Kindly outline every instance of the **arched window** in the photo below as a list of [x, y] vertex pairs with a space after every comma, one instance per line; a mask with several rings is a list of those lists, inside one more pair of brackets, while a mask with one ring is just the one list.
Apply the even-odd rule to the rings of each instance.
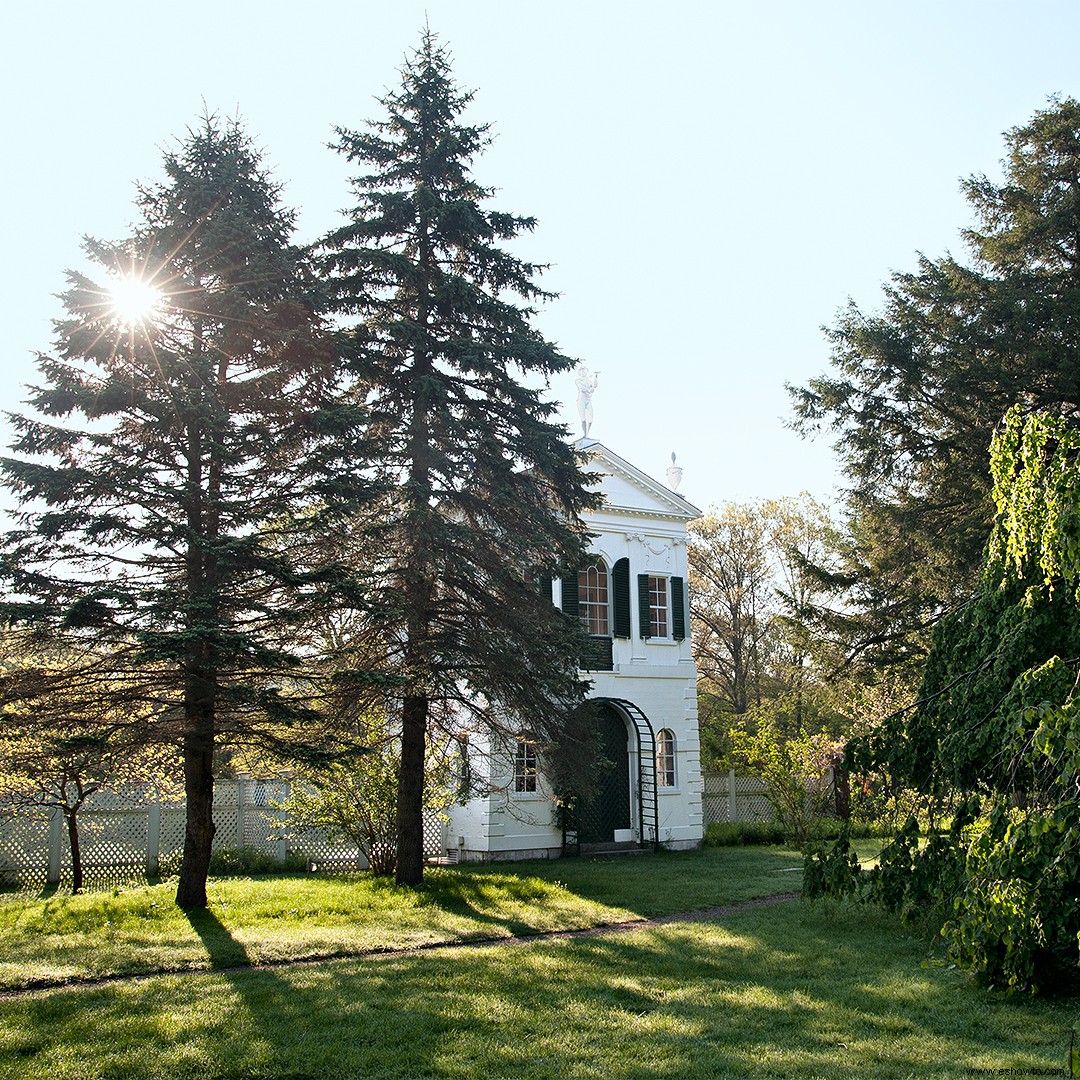
[[607, 570], [602, 560], [598, 558], [578, 572], [578, 609], [583, 626], [591, 636], [610, 636], [609, 607], [609, 580]]
[[660, 788], [673, 788], [677, 786], [676, 762], [676, 741], [673, 732], [668, 729], [663, 729], [658, 733], [656, 741], [656, 755], [657, 783]]

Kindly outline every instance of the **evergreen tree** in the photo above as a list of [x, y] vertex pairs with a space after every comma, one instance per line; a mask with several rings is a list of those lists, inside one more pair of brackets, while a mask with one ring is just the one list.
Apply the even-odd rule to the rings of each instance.
[[138, 190], [139, 222], [120, 244], [87, 240], [86, 251], [102, 270], [98, 280], [72, 272], [53, 354], [38, 357], [42, 380], [30, 396], [37, 416], [15, 416], [15, 456], [3, 460], [3, 476], [23, 507], [18, 529], [7, 537], [2, 567], [10, 588], [6, 615], [109, 647], [126, 693], [154, 705], [164, 737], [177, 732], [184, 764], [187, 822], [177, 902], [183, 908], [203, 907], [213, 832], [212, 808], [215, 748], [228, 743], [257, 744], [299, 754], [323, 746], [318, 712], [291, 675], [304, 657], [291, 629], [315, 609], [356, 602], [356, 582], [340, 564], [313, 565], [307, 553], [313, 537], [335, 530], [355, 508], [355, 462], [363, 459], [361, 415], [340, 394], [338, 367], [316, 306], [304, 257], [289, 241], [294, 223], [240, 125], [206, 117], [164, 161], [166, 181]]
[[555, 567], [576, 567], [583, 560], [583, 534], [577, 514], [591, 504], [577, 458], [537, 384], [572, 364], [530, 325], [531, 305], [549, 297], [535, 282], [542, 268], [517, 258], [498, 245], [535, 226], [533, 220], [484, 208], [493, 192], [474, 181], [469, 166], [490, 140], [487, 127], [464, 124], [460, 116], [473, 97], [453, 83], [447, 54], [427, 31], [403, 69], [400, 89], [379, 100], [387, 115], [360, 132], [339, 129], [337, 149], [367, 171], [353, 180], [356, 202], [345, 225], [326, 238], [323, 249], [338, 312], [355, 320], [340, 344], [371, 414], [372, 433], [378, 443], [380, 476], [396, 485], [384, 524], [379, 590], [398, 680], [394, 709], [401, 717], [397, 881], [414, 885], [422, 879], [422, 807], [426, 739], [434, 724], [462, 725], [462, 709], [495, 730], [524, 732], [551, 751], [568, 745], [567, 719], [584, 694], [578, 671], [581, 629], [553, 609], [547, 584]]
[[934, 260], [922, 257], [916, 272], [894, 274], [882, 312], [868, 316], [851, 303], [831, 332], [833, 371], [794, 391], [798, 426], [806, 433], [826, 424], [835, 432], [849, 483], [850, 543], [846, 569], [822, 578], [849, 598], [833, 615], [834, 631], [847, 636], [851, 654], [879, 670], [910, 661], [915, 682], [934, 622], [969, 596], [977, 583], [983, 545], [994, 514], [986, 458], [993, 432], [1011, 404], [1034, 408], [1080, 405], [1080, 244], [1080, 102], [1054, 99], [1027, 124], [1007, 132], [1004, 183], [976, 176], [963, 183], [978, 225], [964, 234], [974, 259], [968, 266], [949, 256]]

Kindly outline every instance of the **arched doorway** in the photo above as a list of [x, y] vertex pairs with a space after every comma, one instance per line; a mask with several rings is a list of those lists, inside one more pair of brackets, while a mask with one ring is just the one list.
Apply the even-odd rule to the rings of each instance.
[[621, 715], [607, 703], [599, 705], [596, 711], [597, 739], [593, 791], [577, 801], [578, 844], [613, 844], [617, 830], [628, 830], [633, 827], [630, 800], [630, 764], [628, 748], [628, 729]]

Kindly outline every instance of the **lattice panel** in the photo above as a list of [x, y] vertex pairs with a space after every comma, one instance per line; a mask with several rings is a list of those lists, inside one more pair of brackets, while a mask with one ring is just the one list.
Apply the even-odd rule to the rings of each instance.
[[439, 858], [444, 855], [446, 846], [445, 823], [443, 816], [433, 811], [425, 811], [423, 821], [423, 845], [425, 858]]
[[[738, 776], [734, 778], [735, 784], [735, 822], [764, 822], [774, 820], [774, 811], [766, 796], [767, 785], [758, 778]], [[715, 823], [728, 823], [732, 821], [729, 783], [731, 779], [730, 774], [703, 774], [703, 815], [706, 826]]]
[[21, 812], [17, 815], [5, 813], [0, 816], [0, 884], [15, 885], [22, 883], [30, 885], [44, 885], [47, 876], [48, 849], [50, 825], [48, 815], [43, 812]]
[[[78, 815], [80, 844], [84, 869], [122, 869], [136, 871], [145, 869], [148, 832], [148, 810], [101, 810], [84, 808]], [[71, 865], [70, 848], [65, 841], [61, 850], [61, 868], [69, 872]]]
[[159, 861], [164, 865], [168, 865], [170, 860], [176, 861], [183, 850], [186, 824], [186, 812], [184, 807], [177, 808], [163, 808], [161, 812], [159, 844]]
[[289, 845], [291, 850], [303, 853], [317, 869], [334, 869], [343, 870], [366, 869], [367, 861], [357, 847], [344, 843], [331, 843], [324, 834], [316, 830], [301, 830], [293, 833]]

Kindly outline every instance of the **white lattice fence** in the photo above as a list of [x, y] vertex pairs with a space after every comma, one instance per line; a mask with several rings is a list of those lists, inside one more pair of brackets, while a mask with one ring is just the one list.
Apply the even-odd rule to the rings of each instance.
[[21, 812], [17, 814], [6, 806], [0, 818], [0, 882], [8, 884], [22, 883], [27, 885], [38, 886], [45, 885], [50, 841], [50, 819], [46, 812]]
[[[134, 785], [95, 795], [80, 811], [78, 817], [83, 865], [87, 880], [111, 879], [158, 873], [162, 866], [177, 865], [184, 844], [185, 812], [183, 801], [160, 801], [153, 790]], [[288, 798], [289, 786], [285, 780], [217, 780], [214, 793], [215, 849], [250, 847], [282, 862], [291, 850], [321, 868], [363, 868], [366, 864], [356, 846], [331, 842], [317, 830], [288, 830], [282, 806]], [[26, 810], [0, 805], [0, 883], [32, 886], [71, 881], [71, 858], [64, 821], [59, 811]], [[443, 823], [439, 814], [427, 814], [424, 825], [425, 856], [442, 856], [444, 846]]]
[[703, 774], [703, 815], [705, 825], [726, 822], [734, 823], [739, 822], [770, 821], [774, 819], [774, 813], [766, 795], [767, 785], [757, 777], [737, 776], [733, 770], [726, 773]]

